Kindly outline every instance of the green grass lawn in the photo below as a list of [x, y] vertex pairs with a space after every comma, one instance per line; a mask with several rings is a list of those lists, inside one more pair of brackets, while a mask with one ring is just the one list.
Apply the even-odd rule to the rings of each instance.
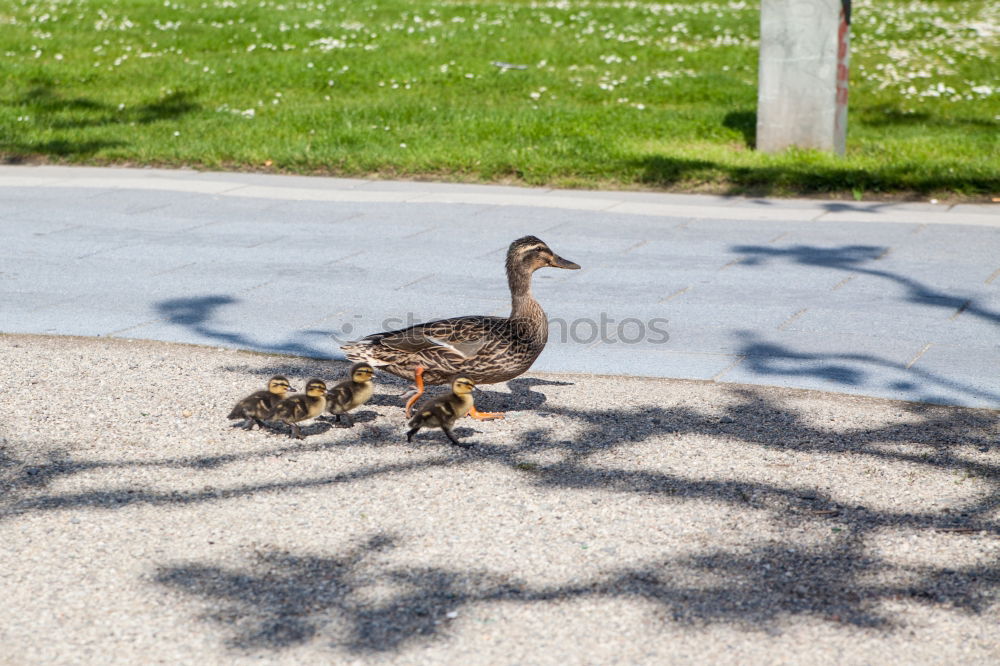
[[806, 150], [770, 156], [754, 152], [759, 2], [679, 1], [667, 4], [607, 1], [502, 2], [397, 0], [0, 0], [0, 154], [6, 162], [44, 160], [68, 163], [186, 165], [217, 169], [264, 169], [287, 172], [514, 182], [572, 187], [638, 188], [785, 195], [988, 197], [1000, 193], [1000, 7], [995, 1], [854, 2], [848, 156], [841, 158]]

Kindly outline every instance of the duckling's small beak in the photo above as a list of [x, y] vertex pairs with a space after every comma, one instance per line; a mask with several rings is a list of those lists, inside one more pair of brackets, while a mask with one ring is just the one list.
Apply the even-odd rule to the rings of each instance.
[[289, 386], [287, 390], [289, 392], [297, 392], [297, 389], [293, 387]]
[[556, 268], [576, 270], [582, 268], [574, 262], [565, 259], [557, 255], [553, 254], [552, 258], [549, 265]]

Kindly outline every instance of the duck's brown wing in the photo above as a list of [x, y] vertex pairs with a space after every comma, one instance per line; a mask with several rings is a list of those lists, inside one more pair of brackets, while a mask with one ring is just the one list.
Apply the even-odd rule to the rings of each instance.
[[341, 348], [349, 359], [356, 361], [365, 361], [399, 375], [412, 378], [413, 367], [422, 366], [428, 371], [423, 380], [428, 383], [442, 383], [464, 364], [475, 359], [487, 348], [494, 344], [506, 328], [508, 320], [497, 317], [468, 316], [441, 320], [420, 324], [404, 329], [373, 334], [355, 342], [345, 344]]
[[472, 316], [447, 319], [420, 324], [404, 329], [369, 336], [364, 340], [370, 340], [385, 348], [406, 353], [415, 353], [427, 351], [444, 351], [458, 356], [464, 359], [474, 357], [486, 343], [490, 336], [495, 334], [506, 320], [496, 317], [485, 317]]

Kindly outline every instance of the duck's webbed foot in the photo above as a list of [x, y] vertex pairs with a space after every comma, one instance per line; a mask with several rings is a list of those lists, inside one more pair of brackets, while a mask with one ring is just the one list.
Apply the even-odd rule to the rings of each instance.
[[474, 406], [470, 409], [469, 416], [472, 418], [478, 420], [500, 419], [505, 418], [505, 414], [502, 412], [480, 412]]
[[422, 365], [415, 368], [415, 377], [416, 393], [407, 400], [405, 407], [405, 414], [408, 419], [411, 417], [411, 411], [412, 407], [424, 392], [423, 374], [425, 369]]

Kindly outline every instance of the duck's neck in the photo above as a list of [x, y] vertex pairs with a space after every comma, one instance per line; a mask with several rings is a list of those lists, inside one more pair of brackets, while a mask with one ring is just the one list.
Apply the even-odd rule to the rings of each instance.
[[510, 319], [519, 326], [524, 328], [524, 334], [544, 342], [547, 338], [547, 318], [539, 303], [533, 297], [531, 291], [531, 272], [514, 271], [508, 271], [508, 280], [511, 292], [512, 304]]

